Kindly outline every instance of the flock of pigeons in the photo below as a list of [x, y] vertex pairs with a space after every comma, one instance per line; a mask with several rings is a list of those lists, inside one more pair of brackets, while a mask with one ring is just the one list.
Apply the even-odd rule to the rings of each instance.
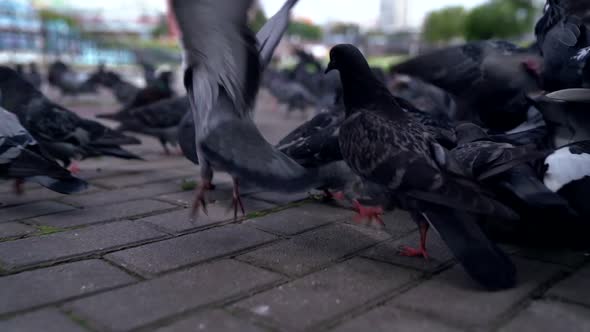
[[[388, 73], [370, 67], [360, 50], [349, 43], [332, 47], [327, 68], [305, 52], [296, 52], [300, 62], [293, 70], [281, 71], [267, 68], [289, 22], [290, 12], [298, 0], [289, 0], [256, 34], [248, 28], [248, 13], [252, 0], [172, 0], [172, 6], [181, 31], [185, 58], [184, 83], [187, 95], [174, 95], [171, 71], [154, 72], [145, 67], [147, 86], [140, 90], [118, 74], [101, 67], [87, 79], [80, 81], [68, 66], [58, 61], [49, 68], [49, 82], [66, 94], [93, 93], [99, 85], [111, 90], [123, 107], [118, 113], [101, 115], [121, 124], [114, 130], [82, 117], [51, 101], [39, 91], [39, 78], [5, 67], [0, 67], [0, 177], [15, 179], [15, 190], [21, 193], [23, 180], [31, 180], [60, 193], [71, 194], [85, 189], [87, 184], [65, 168], [74, 160], [106, 155], [128, 159], [141, 159], [121, 146], [141, 143], [125, 133], [134, 132], [156, 137], [168, 154], [168, 144], [179, 145], [186, 157], [199, 166], [201, 179], [192, 211], [206, 210], [206, 192], [216, 189], [212, 179], [215, 171], [228, 172], [234, 180], [233, 200], [234, 216], [244, 211], [239, 189], [245, 183], [275, 192], [298, 192], [316, 188], [325, 192], [328, 199], [349, 201], [358, 212], [355, 221], [380, 225], [384, 209], [400, 208], [409, 211], [422, 236], [418, 248], [400, 248], [399, 254], [427, 258], [426, 239], [429, 228], [434, 228], [469, 275], [488, 290], [508, 289], [516, 284], [516, 270], [510, 258], [492, 241], [508, 237], [541, 238], [544, 229], [556, 240], [587, 246], [586, 236], [590, 223], [590, 133], [590, 5], [574, 0], [547, 0], [543, 16], [535, 27], [537, 43], [525, 49], [504, 41], [477, 41], [424, 54], [392, 67]], [[265, 86], [288, 111], [312, 107], [322, 110], [274, 146], [265, 140], [254, 123], [252, 114], [258, 90]]]

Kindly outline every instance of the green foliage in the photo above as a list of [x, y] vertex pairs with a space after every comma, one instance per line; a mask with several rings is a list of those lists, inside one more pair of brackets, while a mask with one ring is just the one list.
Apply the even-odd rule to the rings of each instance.
[[250, 23], [250, 27], [253, 31], [257, 31], [261, 29], [262, 27], [267, 21], [268, 20], [264, 12], [260, 9], [255, 13], [254, 17]]
[[48, 9], [41, 9], [40, 11], [39, 9], [39, 14], [40, 18], [44, 24], [45, 23], [51, 21], [58, 21], [60, 20], [65, 22], [72, 28], [76, 28], [80, 27], [78, 22], [74, 17], [64, 14]]
[[430, 42], [447, 42], [455, 38], [463, 36], [467, 14], [466, 10], [462, 7], [458, 6], [444, 8], [438, 11], [432, 12], [428, 15], [424, 23], [423, 32], [424, 39]]
[[184, 191], [189, 191], [193, 190], [197, 187], [197, 183], [195, 181], [191, 180], [183, 180], [182, 184], [181, 185], [181, 189]]
[[360, 27], [358, 24], [350, 23], [338, 23], [333, 25], [330, 29], [330, 33], [335, 34], [346, 34], [350, 33], [359, 34], [360, 32]]
[[491, 1], [473, 9], [468, 16], [465, 23], [465, 38], [468, 40], [476, 40], [496, 38], [508, 38], [521, 35], [532, 29], [535, 15], [537, 9], [531, 0], [492, 0]]
[[60, 232], [64, 231], [63, 230], [63, 229], [51, 226], [41, 225], [37, 225], [39, 226], [34, 226], [36, 227], [38, 231], [37, 231], [36, 235], [48, 235]]
[[152, 37], [157, 38], [163, 37], [169, 34], [169, 27], [168, 22], [166, 16], [162, 15], [159, 20], [158, 24], [151, 32]]
[[303, 39], [310, 40], [320, 40], [322, 37], [322, 32], [321, 28], [312, 24], [304, 22], [298, 21], [292, 21], [288, 27], [287, 34], [293, 36], [297, 36]]

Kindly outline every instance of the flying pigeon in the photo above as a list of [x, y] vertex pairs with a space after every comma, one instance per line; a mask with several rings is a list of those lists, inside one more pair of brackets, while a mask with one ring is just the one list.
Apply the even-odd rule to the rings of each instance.
[[16, 114], [20, 122], [37, 141], [41, 147], [49, 156], [62, 162], [65, 167], [69, 166], [72, 159], [82, 159], [90, 157], [107, 156], [112, 156], [125, 159], [141, 159], [141, 158], [121, 148], [120, 145], [133, 144], [139, 144], [139, 140], [124, 135], [108, 128], [95, 121], [82, 118], [69, 110], [52, 102], [10, 68], [0, 66], [0, 89], [3, 95], [0, 105], [10, 112]]
[[243, 209], [238, 190], [240, 178], [263, 189], [274, 191], [299, 191], [320, 186], [322, 171], [318, 169], [307, 169], [277, 150], [264, 139], [252, 120], [252, 108], [260, 83], [262, 69], [268, 65], [275, 49], [288, 25], [290, 11], [297, 1], [288, 0], [279, 12], [266, 23], [255, 37], [247, 25], [247, 13], [252, 1], [216, 0], [172, 0], [173, 8], [181, 30], [187, 68], [184, 77], [193, 115], [197, 153], [201, 167], [202, 182], [197, 194], [194, 206], [194, 213], [205, 204], [204, 196], [211, 184], [213, 169], [229, 172], [234, 179], [234, 215], [237, 216], [238, 208]]
[[[515, 283], [515, 269], [510, 259], [485, 236], [477, 224], [477, 216], [494, 216], [505, 219], [517, 219], [513, 211], [496, 200], [476, 183], [463, 176], [455, 175], [446, 164], [446, 153], [420, 122], [407, 114], [382, 82], [375, 77], [361, 52], [354, 45], [340, 44], [330, 50], [330, 63], [327, 70], [338, 70], [342, 81], [346, 114], [346, 119], [340, 130], [339, 143], [344, 159], [354, 172], [364, 180], [377, 184], [387, 189], [399, 206], [411, 211], [421, 230], [421, 249], [403, 248], [402, 253], [409, 256], [427, 256], [425, 245], [428, 226], [434, 227], [469, 274], [488, 289], [499, 289], [512, 287]], [[369, 217], [377, 217], [374, 212]]]

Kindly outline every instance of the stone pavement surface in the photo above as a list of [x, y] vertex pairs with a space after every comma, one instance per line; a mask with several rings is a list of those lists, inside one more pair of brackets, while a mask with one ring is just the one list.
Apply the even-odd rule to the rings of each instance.
[[[482, 331], [590, 331], [590, 268], [588, 257], [583, 252], [543, 251], [509, 247], [519, 271], [519, 287], [508, 291], [486, 293], [471, 282], [434, 233], [430, 238], [431, 261], [396, 255], [397, 246], [417, 243], [417, 230], [407, 214], [395, 211], [386, 216], [387, 232], [354, 225], [351, 210], [314, 201], [305, 193], [295, 195], [249, 192], [245, 197], [247, 215], [234, 222], [228, 210], [231, 200], [231, 185], [228, 175], [216, 174], [218, 189], [210, 195], [209, 215], [190, 222], [188, 209], [198, 168], [179, 156], [164, 156], [158, 144], [152, 139], [141, 137], [145, 144], [130, 149], [146, 158], [144, 162], [100, 158], [82, 162], [80, 176], [89, 180], [91, 187], [87, 192], [73, 196], [63, 196], [29, 184], [24, 196], [13, 196], [9, 182], [0, 184], [0, 331], [62, 332], [77, 331]], [[297, 113], [287, 118], [261, 101], [256, 117], [261, 129], [270, 141], [275, 142], [304, 119]], [[115, 104], [99, 105], [74, 100], [67, 103], [86, 115], [115, 108]]]

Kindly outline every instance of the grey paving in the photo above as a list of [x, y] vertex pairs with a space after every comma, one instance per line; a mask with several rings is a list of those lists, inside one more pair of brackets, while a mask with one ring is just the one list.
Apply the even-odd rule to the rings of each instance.
[[415, 271], [409, 270], [381, 263], [360, 259], [354, 259], [286, 284], [237, 303], [235, 307], [259, 316], [271, 321], [276, 325], [287, 330], [302, 330], [324, 322], [376, 298], [383, 293], [400, 287], [414, 279], [420, 275]]
[[107, 328], [116, 331], [124, 331], [143, 326], [206, 304], [243, 294], [267, 284], [277, 281], [280, 277], [270, 272], [232, 260], [225, 260], [217, 262], [199, 266], [134, 285], [90, 297], [69, 303], [65, 307], [81, 317], [88, 320], [91, 325], [95, 325], [98, 329]]
[[563, 303], [538, 301], [532, 303], [522, 312], [499, 331], [504, 332], [528, 332], [559, 331], [586, 332], [590, 331], [590, 309]]
[[14, 317], [10, 319], [0, 321], [0, 331], [7, 332], [60, 332], [85, 332], [87, 330], [77, 324], [55, 308], [49, 308]]
[[266, 330], [246, 321], [238, 319], [221, 310], [207, 310], [193, 315], [156, 330], [156, 332], [192, 332], [196, 331], [219, 332], [261, 332]]
[[547, 295], [553, 297], [570, 301], [588, 306], [590, 306], [590, 267], [586, 267], [580, 271], [576, 272], [565, 280], [561, 281], [547, 292]]
[[0, 265], [5, 268], [10, 269], [72, 258], [133, 244], [152, 239], [159, 238], [166, 235], [141, 223], [131, 221], [123, 221], [104, 225], [92, 226], [78, 230], [69, 231], [43, 236], [0, 243]]
[[365, 228], [358, 228], [348, 225], [334, 225], [299, 235], [287, 241], [282, 242], [239, 256], [240, 260], [249, 262], [290, 275], [295, 276], [307, 273], [328, 263], [376, 243], [387, 238], [387, 234], [373, 232]]
[[0, 278], [0, 293], [3, 299], [0, 303], [0, 315], [54, 303], [78, 296], [131, 283], [136, 279], [124, 272], [100, 260], [87, 260], [40, 269], [7, 276]]
[[75, 209], [74, 207], [62, 203], [50, 201], [44, 201], [40, 202], [5, 208], [1, 210], [0, 217], [0, 223], [11, 221], [28, 219], [30, 218], [56, 213], [67, 211]]
[[154, 275], [200, 262], [219, 256], [226, 256], [232, 253], [262, 244], [276, 239], [274, 236], [242, 225], [228, 225], [220, 228], [216, 228], [163, 241], [153, 243], [138, 247], [120, 251], [107, 255], [106, 258], [138, 273], [148, 275]]
[[0, 224], [0, 239], [12, 238], [19, 237], [26, 235], [31, 234], [37, 231], [37, 229], [33, 227], [21, 223], [13, 222], [8, 222]]
[[127, 188], [119, 190], [105, 190], [98, 192], [88, 194], [71, 196], [65, 197], [62, 201], [76, 206], [85, 207], [101, 206], [146, 198], [152, 198], [159, 195], [182, 191], [181, 184], [172, 182], [160, 182], [162, 183], [157, 183]]
[[536, 289], [559, 273], [559, 267], [542, 263], [516, 259], [516, 263], [519, 275], [518, 287], [509, 290], [494, 292], [486, 292], [469, 279], [461, 267], [457, 266], [425, 282], [396, 298], [393, 303], [401, 307], [438, 316], [470, 327], [487, 325], [494, 322], [518, 303], [528, 297]]
[[109, 205], [105, 207], [96, 207], [84, 209], [79, 209], [62, 213], [41, 217], [35, 218], [29, 221], [32, 223], [62, 228], [74, 227], [78, 226], [89, 225], [102, 222], [133, 218], [140, 215], [144, 215], [155, 212], [177, 208], [174, 205], [158, 201], [143, 199], [124, 203]]

